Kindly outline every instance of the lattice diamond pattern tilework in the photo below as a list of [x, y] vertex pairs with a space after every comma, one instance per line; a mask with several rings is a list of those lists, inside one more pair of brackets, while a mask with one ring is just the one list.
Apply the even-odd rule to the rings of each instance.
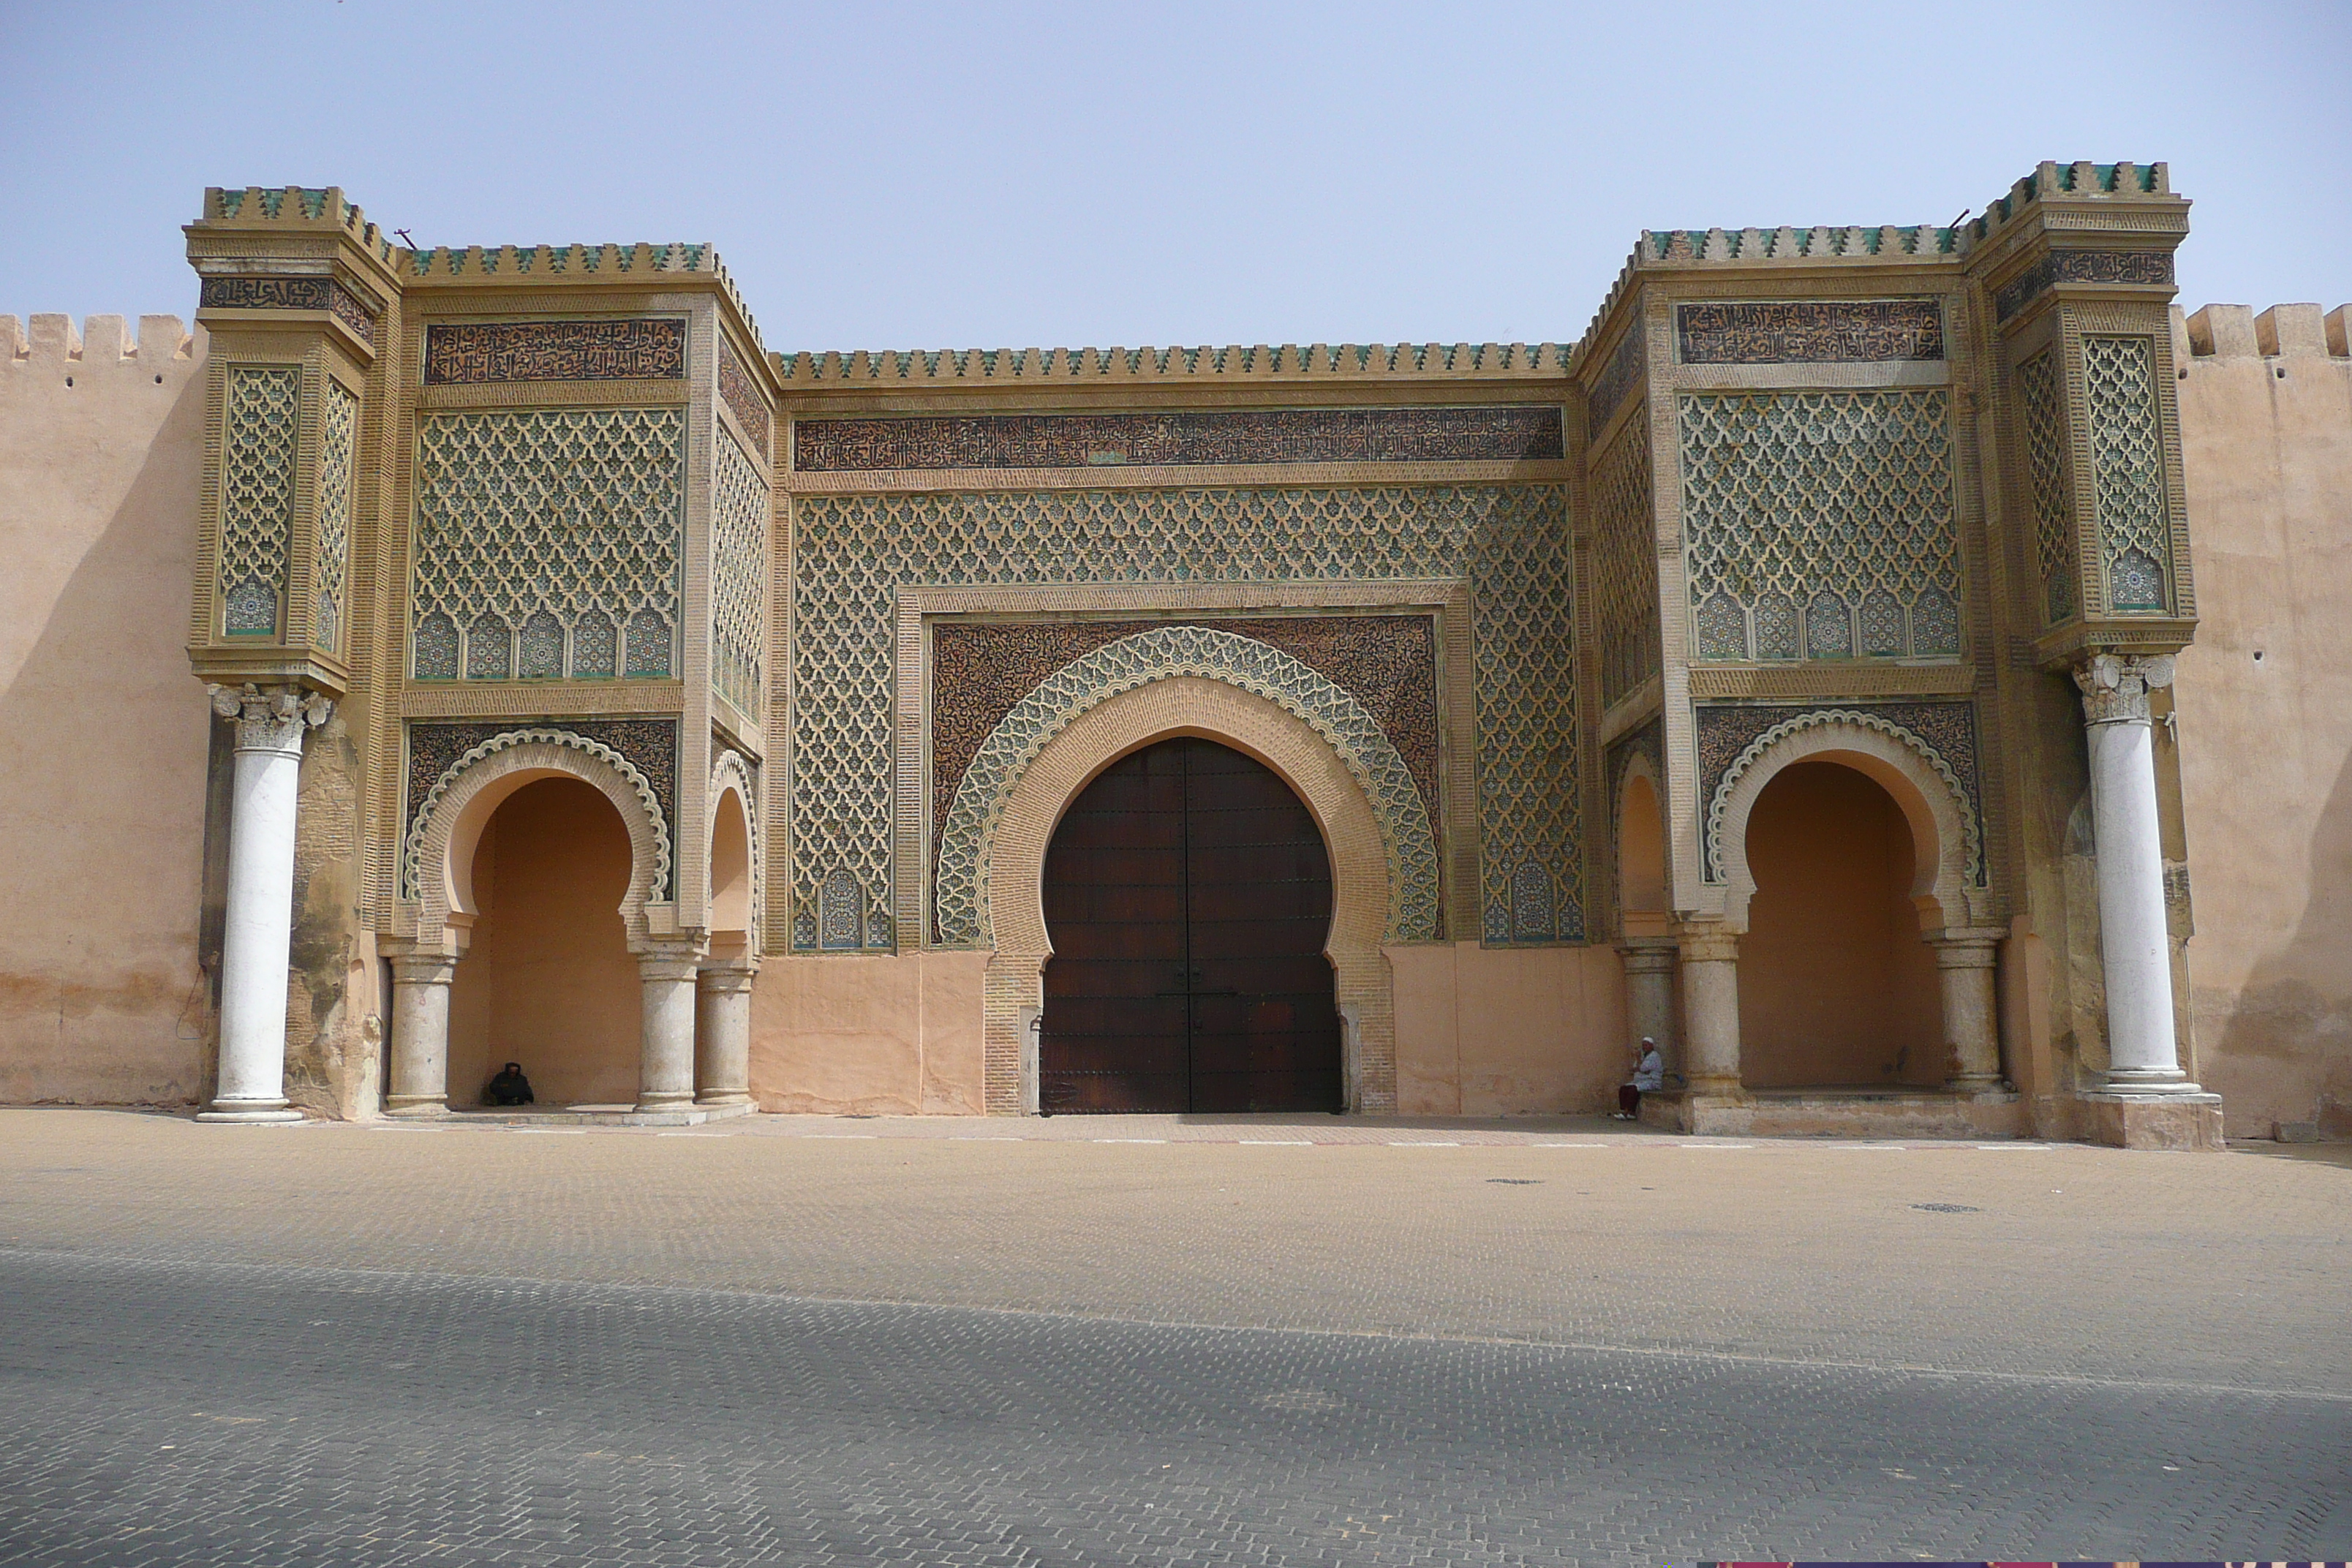
[[330, 377], [325, 382], [319, 469], [318, 526], [314, 555], [314, 645], [330, 652], [340, 652], [345, 610], [353, 492], [352, 473], [358, 412], [358, 397]]
[[[1686, 395], [1678, 402], [1694, 638], [1703, 658], [1842, 658], [1853, 654], [1853, 617], [1877, 590], [1891, 595], [1911, 622], [1906, 652], [1919, 656], [1956, 654], [1959, 569], [1954, 521], [1947, 392], [1942, 390]], [[1732, 619], [1742, 613], [1752, 621], [1753, 641]]]
[[2089, 336], [2083, 346], [2100, 548], [2108, 576], [2111, 610], [2165, 614], [2169, 608], [2170, 529], [2161, 430], [2157, 409], [2153, 341], [2144, 337]]
[[715, 686], [743, 715], [760, 715], [763, 661], [765, 559], [770, 490], [751, 458], [722, 431], [718, 440], [712, 509], [712, 668]]
[[221, 481], [218, 589], [224, 606], [222, 632], [228, 637], [275, 637], [278, 632], [290, 551], [301, 373], [298, 367], [233, 367], [227, 370]]
[[[1297, 658], [1255, 638], [1209, 626], [1184, 625], [1138, 632], [1093, 650], [1062, 667], [1012, 708], [982, 743], [959, 784], [941, 835], [935, 916], [940, 940], [950, 946], [984, 942], [988, 852], [994, 830], [1023, 770], [1055, 735], [1105, 698], [1168, 677], [1192, 675], [1225, 681], [1276, 701], [1324, 736], [1361, 786], [1381, 826], [1391, 881], [1389, 940], [1433, 941], [1441, 931], [1438, 853], [1423, 796], [1410, 767], [1374, 717], [1354, 696]], [[1553, 926], [1548, 901], [1543, 922], [1529, 940], [1551, 940]]]
[[1612, 704], [1661, 669], [1657, 566], [1652, 503], [1651, 455], [1647, 421], [1631, 420], [1594, 467], [1590, 487], [1594, 511], [1593, 589], [1599, 633], [1602, 701]]
[[[417, 679], [452, 679], [461, 665], [469, 679], [508, 679], [513, 671], [512, 632], [543, 611], [570, 630], [572, 646], [567, 672], [574, 678], [613, 675], [616, 626], [626, 624], [629, 674], [667, 676], [672, 671], [680, 590], [685, 418], [681, 408], [587, 409], [430, 416], [420, 425], [413, 600], [415, 647], [412, 668]], [[461, 658], [451, 634], [462, 626], [467, 645]]]
[[[790, 805], [798, 828], [790, 895], [793, 946], [811, 950], [847, 942], [849, 901], [832, 895], [844, 870], [865, 910], [888, 910], [892, 886], [894, 595], [901, 584], [1150, 583], [1470, 577], [1475, 599], [1480, 818], [1489, 939], [1508, 941], [1510, 868], [1532, 858], [1552, 868], [1563, 891], [1554, 922], [1563, 940], [1580, 938], [1572, 625], [1567, 491], [1556, 484], [1311, 489], [1048, 491], [803, 496], [794, 500], [793, 760]], [[867, 946], [887, 923], [865, 920]]]
[[2067, 426], [2053, 354], [2045, 350], [2020, 365], [2018, 374], [2035, 529], [2035, 548], [2045, 624], [2056, 624], [2074, 613], [2077, 567], [2076, 546], [2067, 490], [2064, 460]]
[[[1565, 517], [1527, 508], [1479, 531], [1473, 542], [1474, 619], [1477, 631], [1475, 669], [1481, 827], [1483, 933], [1488, 942], [1580, 940], [1584, 936], [1579, 854], [1580, 837], [1573, 651], [1577, 639]], [[1514, 912], [1511, 879], [1528, 864], [1542, 866], [1559, 892], [1549, 907], [1550, 929]]]

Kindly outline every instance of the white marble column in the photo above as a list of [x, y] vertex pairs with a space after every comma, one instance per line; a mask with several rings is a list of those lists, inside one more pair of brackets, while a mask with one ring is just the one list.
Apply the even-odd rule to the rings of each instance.
[[1674, 1028], [1673, 988], [1675, 977], [1676, 946], [1672, 939], [1630, 940], [1618, 947], [1625, 971], [1630, 1047], [1647, 1037], [1655, 1041], [1670, 1071], [1685, 1072]]
[[749, 1103], [748, 1064], [751, 1032], [751, 997], [756, 969], [740, 957], [729, 962], [714, 962], [699, 969], [697, 981], [696, 1073], [698, 1105], [727, 1106]]
[[392, 1057], [385, 1114], [400, 1117], [440, 1116], [447, 1113], [447, 1054], [450, 996], [457, 958], [446, 952], [422, 947], [387, 952], [394, 975]]
[[1995, 984], [1998, 931], [1951, 931], [1929, 939], [1937, 959], [1946, 1045], [1955, 1066], [1948, 1087], [1962, 1092], [1978, 1093], [1999, 1090], [2002, 1085]]
[[692, 1107], [695, 1096], [697, 984], [701, 957], [700, 943], [664, 940], [653, 943], [637, 955], [642, 985], [641, 1087], [636, 1110], [643, 1111], [677, 1110]]
[[1740, 1042], [1737, 958], [1738, 935], [1715, 927], [1686, 927], [1680, 940], [1680, 961], [1685, 1003], [1685, 1074], [1690, 1092], [1698, 1095], [1738, 1095], [1741, 1089]]
[[229, 859], [222, 963], [218, 1090], [201, 1121], [242, 1122], [299, 1121], [283, 1095], [299, 763], [305, 731], [325, 721], [332, 708], [329, 699], [291, 686], [263, 690], [249, 684], [238, 691], [217, 686], [208, 688], [214, 710], [236, 724], [229, 830]]
[[2098, 654], [2074, 671], [2084, 702], [2087, 730], [2110, 1065], [2105, 1088], [2109, 1092], [2147, 1097], [2200, 1092], [2179, 1066], [2148, 690], [2171, 684], [2174, 660], [2169, 655], [2147, 658]]

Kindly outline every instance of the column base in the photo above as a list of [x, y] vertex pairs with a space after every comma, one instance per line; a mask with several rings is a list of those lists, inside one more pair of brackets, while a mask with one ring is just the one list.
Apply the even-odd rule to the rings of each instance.
[[1664, 1131], [1696, 1135], [1740, 1134], [1749, 1131], [1751, 1117], [1748, 1097], [1734, 1085], [1728, 1091], [1696, 1085], [1688, 1089], [1643, 1092], [1638, 1118], [1641, 1124]]
[[216, 1100], [194, 1118], [198, 1122], [232, 1124], [298, 1123], [305, 1119], [300, 1111], [290, 1109], [284, 1098], [266, 1100]]
[[2087, 1142], [2125, 1149], [2201, 1152], [2219, 1152], [2225, 1149], [2221, 1096], [2197, 1091], [2182, 1093], [2096, 1092], [2080, 1096], [2079, 1135]]
[[452, 1115], [445, 1096], [420, 1096], [387, 1095], [383, 1102], [383, 1113], [386, 1117], [404, 1119], [427, 1119]]
[[688, 1092], [642, 1093], [635, 1104], [634, 1110], [639, 1113], [655, 1113], [693, 1110], [697, 1103], [694, 1096]]
[[2142, 1098], [2197, 1097], [2205, 1094], [2200, 1085], [2188, 1079], [2185, 1073], [2177, 1068], [2164, 1069], [2110, 1069], [2105, 1076], [2098, 1092], [2116, 1097]]
[[693, 1102], [696, 1106], [703, 1108], [716, 1108], [753, 1104], [753, 1099], [746, 1089], [713, 1091], [698, 1096]]

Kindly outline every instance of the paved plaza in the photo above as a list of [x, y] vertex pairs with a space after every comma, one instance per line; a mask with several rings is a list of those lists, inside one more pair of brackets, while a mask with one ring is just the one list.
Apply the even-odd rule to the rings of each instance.
[[1912, 1145], [1669, 1139], [1601, 1121], [1429, 1123], [1317, 1118], [894, 1121], [760, 1117], [679, 1131], [376, 1126], [212, 1127], [159, 1115], [0, 1111], [0, 1561], [52, 1563], [1527, 1563], [1744, 1557], [2343, 1557], [2352, 1551], [2352, 1335], [2345, 1328], [2352, 1178], [2342, 1148], [2194, 1156], [2022, 1144]]

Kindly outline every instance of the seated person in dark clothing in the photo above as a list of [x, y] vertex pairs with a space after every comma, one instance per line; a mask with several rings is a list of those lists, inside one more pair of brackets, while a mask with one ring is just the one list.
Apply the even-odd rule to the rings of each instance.
[[534, 1103], [535, 1097], [527, 1079], [517, 1062], [509, 1062], [487, 1085], [482, 1097], [483, 1104], [489, 1106], [516, 1106]]

